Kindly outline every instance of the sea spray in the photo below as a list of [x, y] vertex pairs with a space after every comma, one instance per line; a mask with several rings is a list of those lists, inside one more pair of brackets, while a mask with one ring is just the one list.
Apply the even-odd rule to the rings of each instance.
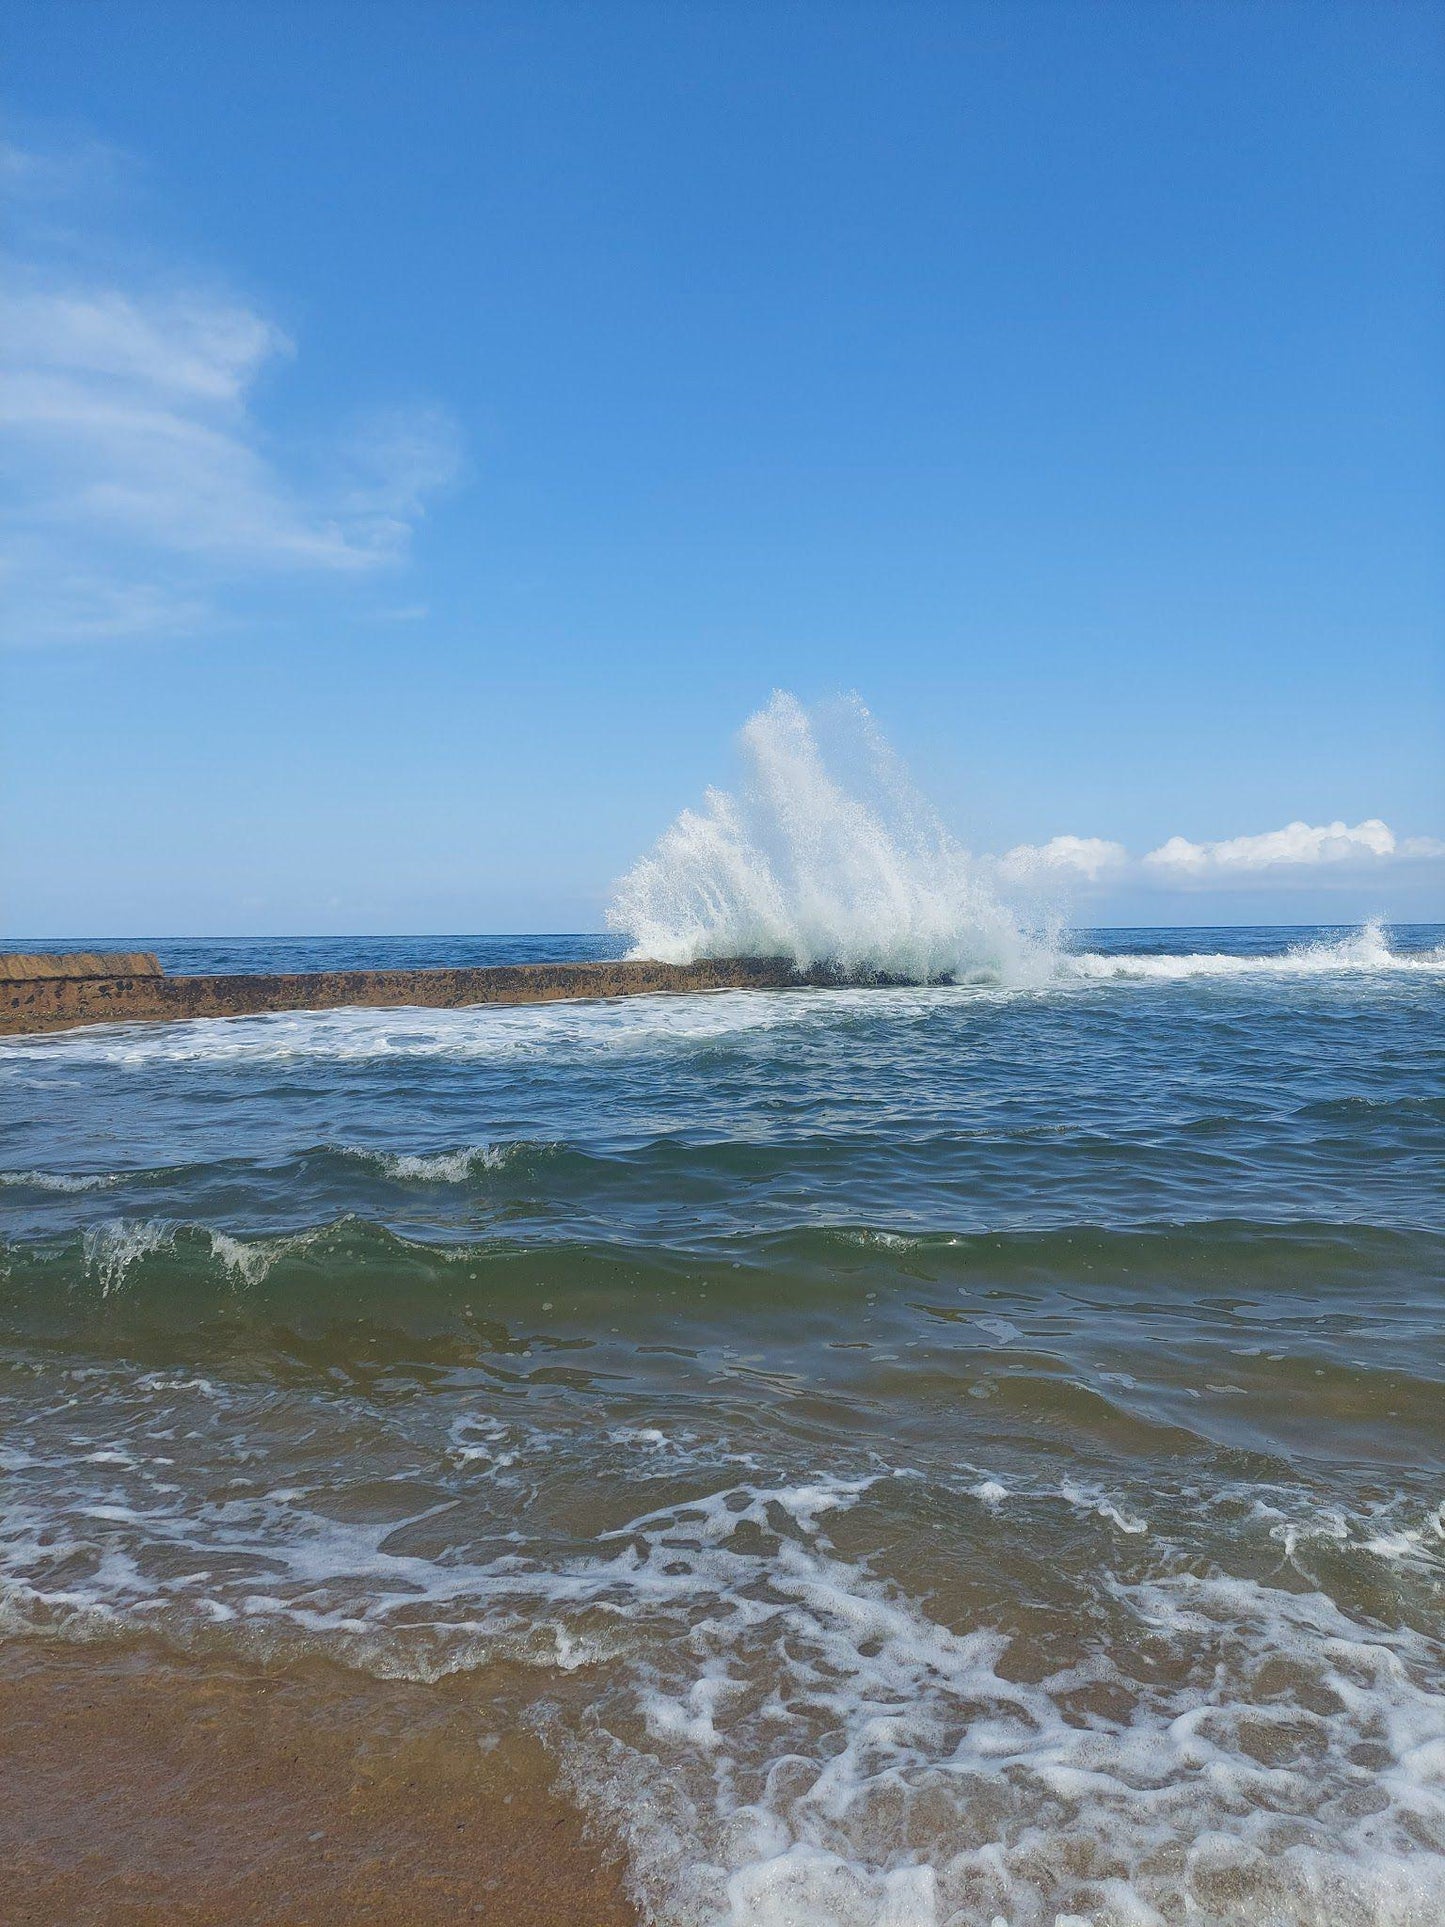
[[825, 966], [848, 978], [1040, 982], [1051, 974], [1052, 948], [998, 893], [992, 867], [971, 857], [913, 787], [862, 703], [853, 697], [821, 717], [781, 690], [740, 732], [746, 777], [738, 793], [709, 788], [702, 810], [687, 809], [618, 885], [608, 924], [632, 939], [631, 956], [681, 963], [704, 958], [783, 955], [802, 968]]

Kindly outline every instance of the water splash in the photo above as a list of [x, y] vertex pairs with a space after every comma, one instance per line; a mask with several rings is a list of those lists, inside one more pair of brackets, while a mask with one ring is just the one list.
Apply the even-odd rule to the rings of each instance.
[[1381, 919], [1371, 919], [1354, 931], [1304, 942], [1270, 953], [1198, 952], [1148, 954], [1081, 952], [1059, 958], [1060, 980], [1170, 982], [1201, 978], [1316, 978], [1342, 974], [1359, 976], [1391, 973], [1440, 974], [1445, 968], [1445, 946], [1411, 952], [1392, 949], [1388, 930]]
[[621, 880], [608, 913], [609, 925], [632, 939], [631, 955], [673, 962], [736, 956], [785, 956], [802, 968], [824, 966], [850, 978], [887, 977], [913, 981], [1043, 982], [1052, 970], [1052, 949], [999, 895], [991, 865], [973, 859], [915, 790], [862, 704], [855, 697], [821, 714], [808, 712], [792, 695], [780, 691], [740, 732], [747, 776], [738, 793], [709, 789], [702, 810], [685, 809], [653, 849]]

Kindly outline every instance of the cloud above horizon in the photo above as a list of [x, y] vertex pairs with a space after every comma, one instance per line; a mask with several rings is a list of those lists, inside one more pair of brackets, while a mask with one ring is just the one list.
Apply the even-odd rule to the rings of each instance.
[[998, 869], [1013, 881], [1040, 883], [1070, 877], [1087, 886], [1124, 881], [1177, 888], [1319, 876], [1323, 872], [1353, 878], [1389, 867], [1430, 862], [1445, 858], [1445, 840], [1427, 836], [1399, 837], [1381, 818], [1369, 818], [1351, 827], [1340, 820], [1320, 826], [1297, 820], [1277, 830], [1211, 842], [1195, 842], [1176, 834], [1157, 848], [1136, 858], [1121, 843], [1072, 835], [1058, 836], [1041, 845], [1018, 845], [997, 858]]
[[4, 257], [0, 317], [0, 458], [15, 504], [0, 523], [0, 563], [7, 596], [6, 641], [37, 643], [148, 635], [192, 629], [218, 617], [228, 591], [286, 577], [358, 578], [403, 562], [425, 505], [460, 471], [460, 436], [444, 410], [417, 407], [378, 412], [323, 446], [280, 449], [266, 430], [259, 403], [262, 381], [296, 358], [294, 340], [258, 305], [179, 270], [116, 266], [112, 248], [100, 260], [53, 219], [55, 202], [90, 202], [81, 156], [72, 170], [10, 148], [0, 171], [21, 200], [42, 198], [51, 218], [31, 223], [29, 238]]
[[1122, 844], [1098, 838], [1084, 838], [1067, 834], [1054, 837], [1044, 845], [1017, 845], [997, 859], [1000, 869], [1008, 876], [1023, 880], [1072, 873], [1092, 883], [1125, 867], [1130, 856]]

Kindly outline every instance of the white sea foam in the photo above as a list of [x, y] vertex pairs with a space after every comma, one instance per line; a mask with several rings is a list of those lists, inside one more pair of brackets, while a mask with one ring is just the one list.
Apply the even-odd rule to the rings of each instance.
[[432, 1183], [462, 1183], [479, 1170], [493, 1171], [501, 1169], [516, 1155], [517, 1147], [511, 1144], [487, 1144], [429, 1153], [403, 1153], [354, 1149], [349, 1154], [375, 1164], [384, 1176], [400, 1181]]
[[1438, 947], [1415, 952], [1394, 950], [1382, 921], [1372, 920], [1357, 930], [1336, 937], [1289, 946], [1277, 952], [1250, 954], [1220, 952], [1146, 954], [1085, 952], [1060, 957], [1056, 968], [1059, 980], [1172, 982], [1200, 978], [1307, 978], [1401, 972], [1439, 975], [1445, 972], [1445, 951]]
[[[15, 1628], [47, 1626], [90, 1638], [110, 1623], [138, 1625], [185, 1643], [221, 1629], [268, 1652], [287, 1641], [387, 1675], [426, 1679], [500, 1660], [586, 1680], [585, 1718], [540, 1716], [574, 1796], [627, 1839], [636, 1890], [651, 1920], [688, 1927], [1057, 1927], [1061, 1919], [1099, 1927], [1221, 1927], [1247, 1919], [1290, 1927], [1434, 1927], [1445, 1908], [1445, 1712], [1439, 1643], [1417, 1631], [1363, 1623], [1296, 1570], [1282, 1583], [1191, 1569], [1137, 1503], [1089, 1486], [1013, 1492], [991, 1479], [974, 1488], [981, 1530], [1001, 1538], [1019, 1531], [1015, 1506], [1066, 1504], [1151, 1565], [1143, 1578], [1103, 1564], [1090, 1581], [1077, 1653], [1050, 1671], [1016, 1664], [1010, 1638], [987, 1623], [954, 1623], [833, 1541], [871, 1536], [860, 1507], [892, 1504], [890, 1475], [728, 1476], [596, 1534], [589, 1550], [538, 1535], [546, 1503], [579, 1440], [485, 1410], [454, 1417], [437, 1445], [451, 1483], [407, 1521], [336, 1516], [327, 1488], [297, 1482], [238, 1386], [226, 1394], [177, 1374], [154, 1374], [126, 1388], [142, 1417], [121, 1437], [112, 1400], [94, 1408], [97, 1450], [87, 1453], [72, 1399], [58, 1413], [53, 1458], [30, 1438], [2, 1516], [0, 1617]], [[604, 1491], [632, 1464], [648, 1480], [702, 1472], [709, 1450], [649, 1425], [617, 1428]], [[179, 1493], [170, 1439], [208, 1424], [213, 1450], [270, 1476]], [[1362, 1556], [1380, 1539], [1439, 1542], [1438, 1516], [1397, 1513], [1388, 1533], [1374, 1517], [1346, 1522]], [[486, 1541], [468, 1540], [464, 1499], [484, 1481], [492, 1513]], [[392, 1452], [414, 1420], [402, 1411], [386, 1423]], [[1235, 1528], [1267, 1543], [1270, 1512]], [[593, 1436], [588, 1465], [610, 1448]]]
[[632, 955], [685, 963], [703, 957], [783, 956], [800, 966], [826, 965], [850, 975], [876, 973], [924, 982], [944, 977], [1020, 983], [1046, 980], [1051, 952], [999, 896], [990, 867], [969, 855], [915, 791], [857, 699], [819, 718], [782, 691], [740, 733], [747, 774], [738, 794], [709, 789], [703, 810], [687, 810], [619, 884], [607, 920], [632, 940]]
[[[1137, 985], [1212, 979], [1284, 983], [1337, 978], [1445, 977], [1445, 950], [1393, 950], [1381, 926], [1372, 924], [1337, 939], [1298, 945], [1268, 954], [1047, 952], [1047, 975], [1000, 983], [668, 994], [532, 1006], [386, 1009], [357, 1008], [80, 1030], [43, 1037], [0, 1040], [0, 1061], [131, 1067], [171, 1064], [361, 1063], [423, 1059], [564, 1064], [669, 1055], [772, 1032], [834, 1027], [841, 1016], [864, 1015], [907, 1022], [953, 1006], [1111, 990], [1124, 994]], [[363, 1153], [395, 1177], [456, 1183], [511, 1151], [508, 1146], [479, 1146], [434, 1153]], [[16, 1173], [3, 1180], [18, 1184], [35, 1176], [45, 1189], [100, 1188], [112, 1179]]]
[[637, 1688], [647, 1744], [606, 1733], [560, 1740], [574, 1792], [629, 1837], [639, 1889], [654, 1919], [748, 1927], [939, 1927], [1002, 1919], [1012, 1927], [1260, 1920], [1340, 1927], [1426, 1927], [1445, 1901], [1445, 1802], [1439, 1773], [1445, 1718], [1433, 1642], [1358, 1625], [1323, 1595], [1185, 1573], [1114, 1588], [1165, 1685], [1141, 1686], [1138, 1669], [1103, 1650], [1038, 1681], [1014, 1676], [1007, 1639], [986, 1628], [956, 1632], [831, 1548], [824, 1533], [829, 1515], [858, 1502], [866, 1485], [821, 1479], [799, 1488], [740, 1488], [628, 1523], [626, 1583], [643, 1612], [676, 1616], [676, 1643], [640, 1669]]
[[[513, 1007], [344, 1009], [80, 1030], [38, 1038], [0, 1040], [0, 1060], [134, 1067], [170, 1064], [244, 1065], [436, 1060], [567, 1064], [683, 1053], [771, 1032], [835, 1027], [840, 1017], [861, 1015], [907, 1022], [955, 1006], [1111, 989], [1123, 994], [1136, 985], [1216, 979], [1270, 983], [1336, 978], [1445, 977], [1445, 950], [1405, 952], [1392, 949], [1378, 924], [1357, 933], [1269, 953], [1050, 953], [1046, 979], [1009, 983], [670, 994]], [[396, 1177], [457, 1183], [511, 1147], [483, 1145], [436, 1153], [370, 1153]], [[97, 1188], [111, 1180], [47, 1175], [52, 1189]]]
[[68, 1174], [34, 1170], [26, 1171], [0, 1172], [0, 1186], [30, 1188], [57, 1193], [74, 1194], [111, 1187], [119, 1181], [115, 1174]]
[[741, 990], [683, 995], [664, 994], [530, 1006], [390, 1009], [354, 1008], [80, 1030], [34, 1039], [0, 1039], [0, 1059], [113, 1065], [127, 1068], [154, 1064], [383, 1061], [433, 1058], [486, 1061], [556, 1061], [618, 1057], [708, 1045], [729, 1037], [811, 1021], [825, 1012], [816, 997], [869, 996], [869, 992], [755, 994]]

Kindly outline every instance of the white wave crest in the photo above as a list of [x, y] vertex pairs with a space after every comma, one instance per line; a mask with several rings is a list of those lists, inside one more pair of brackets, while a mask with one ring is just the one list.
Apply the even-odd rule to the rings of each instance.
[[85, 1268], [98, 1276], [103, 1295], [108, 1295], [121, 1287], [133, 1266], [159, 1250], [173, 1248], [175, 1235], [174, 1227], [158, 1221], [117, 1219], [94, 1225], [84, 1232], [82, 1244]]
[[710, 957], [783, 956], [804, 968], [821, 965], [852, 975], [878, 974], [921, 983], [940, 979], [1031, 982], [1047, 978], [1052, 954], [995, 891], [995, 867], [973, 859], [914, 790], [857, 699], [822, 717], [811, 715], [791, 696], [779, 691], [740, 733], [748, 774], [738, 795], [710, 788], [702, 811], [687, 809], [618, 885], [608, 924], [632, 939], [631, 955], [682, 963]]
[[211, 1229], [206, 1233], [213, 1256], [229, 1274], [241, 1284], [256, 1285], [264, 1278], [278, 1258], [297, 1241], [293, 1239], [244, 1241], [219, 1230]]
[[279, 1257], [302, 1242], [307, 1236], [244, 1241], [213, 1227], [199, 1230], [157, 1220], [111, 1219], [89, 1227], [82, 1235], [82, 1260], [86, 1270], [97, 1278], [106, 1297], [123, 1287], [134, 1267], [157, 1252], [170, 1252], [196, 1238], [204, 1240], [217, 1264], [236, 1281], [251, 1286], [261, 1281]]
[[25, 1171], [0, 1172], [0, 1186], [26, 1188], [66, 1194], [81, 1193], [113, 1186], [118, 1180], [116, 1174], [69, 1174], [33, 1170]]
[[761, 995], [744, 990], [511, 1006], [353, 1008], [83, 1029], [34, 1039], [0, 1040], [0, 1060], [32, 1057], [37, 1046], [63, 1063], [115, 1065], [340, 1062], [397, 1059], [586, 1061], [708, 1045], [731, 1036], [797, 1025], [829, 1007], [818, 998], [873, 997], [872, 991], [818, 993], [814, 996]]
[[1321, 939], [1269, 953], [1249, 954], [1222, 952], [1149, 954], [1084, 952], [1060, 957], [1057, 968], [1060, 980], [1182, 981], [1195, 978], [1302, 977], [1390, 972], [1440, 973], [1445, 967], [1445, 953], [1439, 948], [1412, 953], [1392, 949], [1383, 922], [1373, 919], [1359, 929], [1334, 939]]
[[478, 1170], [496, 1171], [504, 1167], [515, 1153], [517, 1146], [506, 1144], [486, 1144], [430, 1153], [402, 1153], [352, 1149], [347, 1153], [374, 1165], [387, 1177], [399, 1181], [433, 1183], [463, 1183]]

